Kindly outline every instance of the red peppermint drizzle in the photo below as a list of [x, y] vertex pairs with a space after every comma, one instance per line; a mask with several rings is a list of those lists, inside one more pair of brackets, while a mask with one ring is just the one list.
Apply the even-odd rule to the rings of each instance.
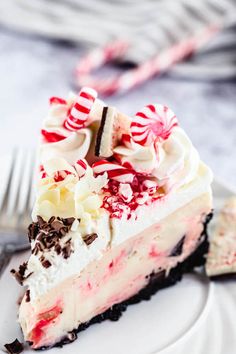
[[[65, 139], [67, 137], [55, 132], [48, 132], [47, 130], [43, 129], [41, 131], [41, 134], [45, 142], [49, 143], [53, 143], [61, 141]], [[67, 105], [67, 101], [65, 99], [58, 97], [57, 97], [54, 96], [49, 99], [50, 105]]]
[[41, 133], [46, 142], [51, 143], [58, 142], [65, 139], [66, 137], [61, 135], [54, 132], [49, 132], [43, 129], [42, 128]]
[[50, 105], [59, 104], [66, 105], [67, 103], [68, 102], [64, 99], [59, 97], [54, 96], [49, 99]]
[[51, 324], [62, 312], [62, 307], [58, 305], [57, 305], [42, 313], [38, 314], [39, 315], [37, 317], [38, 321], [35, 326], [32, 330], [29, 336], [29, 341], [33, 342], [33, 347], [37, 345], [39, 343], [43, 336], [45, 332], [47, 326]]

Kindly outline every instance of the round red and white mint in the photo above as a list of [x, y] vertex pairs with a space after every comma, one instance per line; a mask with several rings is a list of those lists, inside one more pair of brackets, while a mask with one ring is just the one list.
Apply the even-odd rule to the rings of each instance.
[[84, 176], [87, 169], [87, 164], [85, 160], [81, 159], [77, 161], [74, 166], [76, 171], [77, 171], [77, 173], [79, 177], [83, 177]]
[[115, 180], [121, 183], [132, 183], [133, 179], [135, 175], [134, 171], [133, 171], [118, 164], [112, 163], [106, 160], [101, 160], [97, 162], [95, 162], [92, 166], [93, 170], [95, 174], [99, 175], [104, 173], [107, 172], [108, 178], [114, 180]]
[[152, 144], [156, 139], [160, 138], [164, 140], [169, 137], [174, 127], [178, 125], [178, 122], [176, 117], [172, 110], [167, 107], [160, 104], [151, 104], [144, 107], [141, 111], [137, 112], [131, 124], [131, 134], [135, 142], [141, 145], [147, 146]]
[[64, 127], [69, 130], [71, 131], [75, 131], [80, 129], [83, 128], [90, 112], [95, 100], [97, 97], [97, 92], [91, 88], [87, 87], [83, 87], [79, 93], [64, 123]]

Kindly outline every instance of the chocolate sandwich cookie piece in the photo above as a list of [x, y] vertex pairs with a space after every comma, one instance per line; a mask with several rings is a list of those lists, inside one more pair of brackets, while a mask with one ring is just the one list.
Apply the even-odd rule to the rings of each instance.
[[97, 135], [95, 149], [95, 155], [99, 157], [107, 158], [113, 155], [113, 149], [118, 145], [121, 138], [122, 134], [128, 134], [129, 130], [131, 119], [117, 111], [115, 107], [104, 107], [103, 110], [101, 122]]

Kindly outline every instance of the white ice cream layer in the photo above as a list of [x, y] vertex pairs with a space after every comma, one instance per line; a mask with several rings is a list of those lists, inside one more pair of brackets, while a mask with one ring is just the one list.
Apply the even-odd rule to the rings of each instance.
[[[109, 247], [115, 246], [123, 242], [129, 238], [141, 232], [166, 217], [192, 200], [203, 194], [211, 191], [210, 184], [212, 180], [212, 175], [209, 169], [201, 162], [197, 177], [187, 185], [180, 187], [177, 191], [171, 192], [165, 197], [158, 200], [149, 206], [142, 206], [137, 209], [137, 217], [129, 220], [125, 218], [121, 219], [109, 218], [109, 214], [105, 210], [94, 220], [90, 219], [86, 226], [79, 224], [77, 228], [69, 233], [68, 237], [71, 237], [74, 244], [74, 251], [68, 259], [64, 259], [61, 255], [57, 255], [53, 252], [44, 255], [53, 265], [48, 268], [44, 268], [38, 258], [33, 255], [30, 257], [26, 274], [33, 273], [24, 283], [30, 287], [32, 301], [38, 296], [40, 296], [59, 283], [68, 277], [75, 274], [79, 274], [89, 263], [102, 257], [103, 253]], [[97, 233], [98, 237], [91, 245], [87, 246], [80, 237], [93, 232]], [[172, 246], [173, 240], [169, 238], [160, 243], [159, 247], [165, 249]]]

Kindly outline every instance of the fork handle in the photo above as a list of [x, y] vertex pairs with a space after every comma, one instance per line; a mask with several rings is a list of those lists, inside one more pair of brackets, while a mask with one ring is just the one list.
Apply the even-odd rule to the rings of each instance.
[[7, 251], [5, 246], [0, 246], [0, 276], [1, 276], [3, 272], [6, 268], [9, 263], [9, 262], [11, 258], [11, 254], [12, 256], [11, 252], [9, 252]]

